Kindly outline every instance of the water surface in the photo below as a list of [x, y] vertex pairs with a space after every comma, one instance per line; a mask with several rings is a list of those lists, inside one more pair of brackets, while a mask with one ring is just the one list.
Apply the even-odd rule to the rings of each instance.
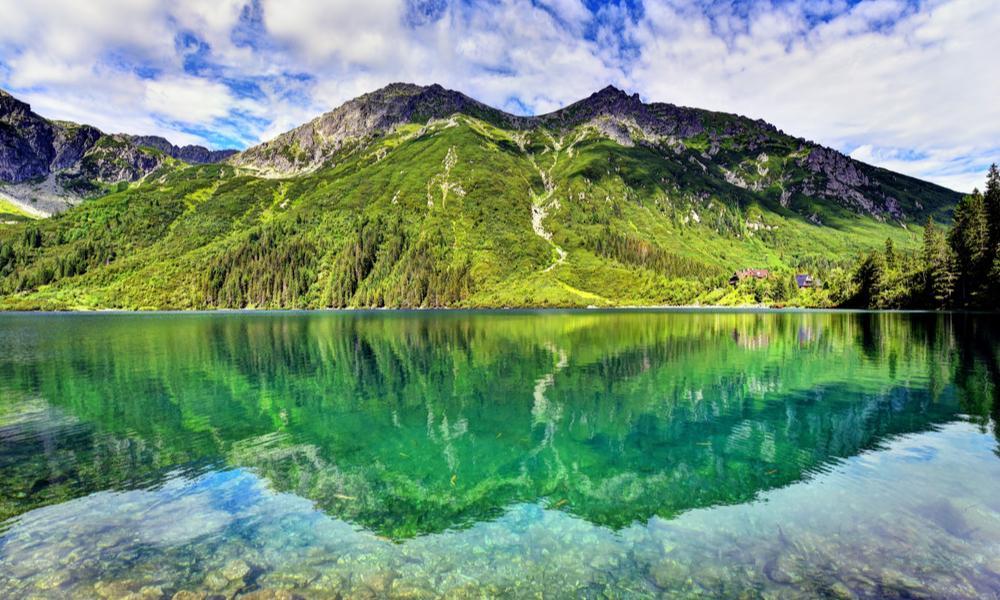
[[800, 312], [422, 312], [2, 315], [0, 323], [0, 597], [202, 597], [203, 592], [223, 596], [380, 597], [996, 597], [1000, 592], [1000, 462], [997, 438], [998, 322], [987, 316]]

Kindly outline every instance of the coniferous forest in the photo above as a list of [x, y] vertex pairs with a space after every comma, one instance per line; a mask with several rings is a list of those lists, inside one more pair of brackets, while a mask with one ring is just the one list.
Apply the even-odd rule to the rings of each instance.
[[1000, 172], [994, 163], [988, 171], [985, 192], [977, 190], [963, 198], [955, 207], [952, 226], [945, 229], [929, 217], [923, 229], [923, 243], [919, 251], [904, 253], [898, 251], [891, 239], [887, 239], [883, 249], [871, 252], [860, 259], [841, 294], [841, 305], [848, 307], [883, 309], [924, 309], [997, 310], [1000, 293]]

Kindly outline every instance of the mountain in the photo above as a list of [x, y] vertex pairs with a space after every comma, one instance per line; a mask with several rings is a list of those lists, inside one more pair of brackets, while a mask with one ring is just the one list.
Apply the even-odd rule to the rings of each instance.
[[517, 118], [478, 102], [458, 92], [447, 90], [437, 84], [426, 87], [402, 83], [396, 83], [346, 102], [340, 107], [278, 137], [237, 155], [230, 162], [235, 165], [252, 168], [263, 173], [279, 175], [299, 174], [319, 169], [347, 145], [363, 143], [376, 134], [388, 132], [405, 123], [426, 123], [429, 119], [446, 117], [455, 114], [464, 114], [512, 128], [518, 123]]
[[531, 117], [517, 116], [489, 107], [462, 94], [437, 85], [425, 86], [397, 83], [350, 101], [308, 123], [233, 157], [231, 164], [252, 168], [265, 175], [299, 175], [330, 165], [333, 158], [346, 147], [364, 143], [407, 124], [447, 118], [457, 113], [472, 116], [504, 130], [523, 132], [544, 129], [563, 136], [581, 127], [591, 128], [622, 145], [651, 147], [684, 160], [717, 180], [757, 192], [779, 188], [778, 201], [787, 207], [795, 201], [821, 198], [881, 220], [911, 220], [926, 213], [922, 198], [927, 198], [932, 206], [947, 192], [940, 187], [861, 163], [836, 151], [781, 132], [768, 123], [734, 115], [659, 103], [647, 103], [611, 85], [583, 100], [549, 114]]
[[100, 194], [114, 184], [136, 181], [163, 165], [171, 158], [194, 164], [218, 162], [234, 154], [236, 150], [212, 151], [200, 146], [175, 146], [162, 137], [119, 134], [108, 135], [91, 126], [62, 121], [47, 120], [33, 112], [29, 105], [0, 90], [0, 194], [28, 211], [43, 215], [60, 211], [86, 197]]
[[[611, 86], [553, 113], [529, 117], [512, 115], [437, 85], [393, 84], [350, 101], [304, 125], [213, 165], [189, 165], [166, 160], [136, 185], [113, 190], [48, 220], [0, 227], [0, 308], [149, 308], [419, 306], [603, 306], [702, 303], [789, 303], [824, 306], [836, 302], [847, 264], [890, 238], [903, 254], [919, 247], [919, 223], [930, 217], [945, 223], [960, 195], [942, 187], [852, 160], [839, 152], [787, 134], [766, 123], [734, 115], [641, 100]], [[792, 275], [807, 272], [823, 283], [822, 289], [797, 290]], [[729, 286], [730, 274], [743, 270], [761, 275]]]

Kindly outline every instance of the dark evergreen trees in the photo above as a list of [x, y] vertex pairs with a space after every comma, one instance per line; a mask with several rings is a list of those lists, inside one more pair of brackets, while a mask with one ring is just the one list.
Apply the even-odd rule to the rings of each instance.
[[932, 218], [928, 218], [924, 231], [923, 254], [924, 276], [926, 296], [931, 302], [931, 308], [942, 308], [947, 306], [951, 300], [954, 283], [951, 252], [943, 234], [937, 227]]
[[989, 249], [995, 253], [1000, 247], [1000, 171], [995, 163], [989, 169], [987, 177], [986, 191], [984, 197], [985, 209], [989, 226]]
[[1000, 310], [1000, 172], [994, 164], [988, 172], [986, 194], [975, 191], [961, 200], [954, 209], [953, 226], [946, 235], [930, 216], [927, 220], [923, 234], [923, 247], [918, 257], [899, 253], [891, 240], [887, 239], [882, 252], [874, 252], [860, 259], [853, 270], [849, 290], [842, 295], [844, 305], [871, 308], [890, 308]]
[[1000, 172], [994, 163], [988, 172], [984, 204], [988, 226], [989, 237], [984, 262], [986, 277], [986, 282], [983, 299], [987, 306], [991, 304], [994, 309], [1000, 306], [1000, 256]]
[[989, 231], [987, 214], [983, 196], [977, 190], [972, 194], [962, 199], [956, 207], [954, 214], [954, 225], [948, 236], [948, 241], [955, 258], [955, 291], [954, 305], [960, 307], [976, 306], [985, 292], [986, 282], [990, 267], [986, 260], [989, 256]]

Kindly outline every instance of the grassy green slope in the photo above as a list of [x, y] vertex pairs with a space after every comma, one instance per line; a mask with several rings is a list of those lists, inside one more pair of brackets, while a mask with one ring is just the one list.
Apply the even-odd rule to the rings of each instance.
[[[786, 274], [805, 269], [821, 274], [891, 237], [901, 249], [916, 248], [919, 230], [857, 216], [841, 208], [818, 204], [812, 212], [801, 210], [808, 197], [780, 203], [782, 179], [794, 178], [796, 144], [767, 148], [768, 178], [754, 190], [721, 181], [718, 164], [746, 164], [745, 179], [759, 173], [760, 156], [723, 156], [703, 169], [696, 164], [707, 140], [688, 139], [683, 147], [623, 146], [584, 126], [560, 135], [545, 130], [511, 131], [463, 115], [453, 119], [403, 127], [389, 135], [346, 147], [317, 172], [289, 179], [261, 179], [225, 165], [165, 167], [137, 186], [90, 201], [48, 221], [0, 226], [0, 307], [11, 309], [392, 306], [562, 306], [754, 302], [745, 290], [731, 290], [724, 282], [735, 268], [764, 267]], [[822, 292], [798, 299], [806, 303], [825, 303]], [[532, 228], [533, 205], [544, 217]]]
[[0, 196], [0, 223], [7, 223], [23, 221], [27, 221], [38, 218], [34, 215], [30, 214], [19, 206]]

